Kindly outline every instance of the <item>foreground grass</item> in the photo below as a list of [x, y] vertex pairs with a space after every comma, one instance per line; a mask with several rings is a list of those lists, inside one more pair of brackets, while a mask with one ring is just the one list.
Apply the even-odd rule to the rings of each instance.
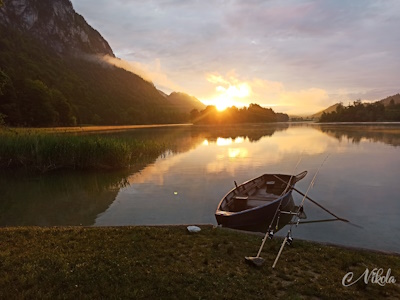
[[167, 146], [163, 143], [159, 143], [155, 141], [140, 141], [132, 139], [126, 139], [107, 136], [85, 135], [57, 134], [43, 132], [39, 130], [0, 130], [0, 168], [5, 169], [23, 167], [44, 172], [57, 169], [106, 169], [106, 170], [127, 168], [133, 163], [145, 157], [156, 157], [166, 150]]
[[189, 234], [184, 226], [173, 227], [68, 228], [0, 228], [0, 299], [30, 298], [39, 299], [113, 299], [122, 298], [145, 299], [269, 299], [273, 298], [302, 299], [400, 299], [400, 288], [397, 283], [381, 286], [377, 284], [360, 282], [350, 287], [342, 287], [341, 280], [346, 273], [353, 271], [356, 279], [368, 268], [392, 269], [392, 276], [400, 278], [400, 261], [398, 256], [351, 250], [299, 241], [295, 241], [292, 247], [285, 248], [276, 269], [272, 271], [271, 266], [282, 240], [268, 241], [262, 255], [265, 259], [264, 265], [259, 269], [245, 263], [244, 256], [255, 255], [261, 242], [260, 237], [203, 225], [201, 233]]

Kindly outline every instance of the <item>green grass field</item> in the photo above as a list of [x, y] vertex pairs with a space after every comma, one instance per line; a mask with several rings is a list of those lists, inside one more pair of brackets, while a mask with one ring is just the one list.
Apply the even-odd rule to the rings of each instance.
[[281, 243], [281, 238], [268, 241], [262, 254], [265, 262], [261, 268], [250, 265], [243, 260], [245, 256], [256, 256], [262, 237], [209, 226], [201, 226], [202, 231], [198, 233], [189, 233], [184, 226], [168, 227], [64, 228], [0, 228], [0, 299], [215, 299], [396, 299], [400, 299], [400, 288], [398, 283], [381, 286], [375, 283], [360, 281], [349, 287], [342, 286], [342, 277], [349, 272], [354, 272], [354, 279], [362, 275], [366, 269], [383, 268], [385, 272], [390, 268], [395, 279], [400, 278], [400, 256], [357, 250], [352, 250], [295, 240], [292, 246], [285, 248], [275, 270], [271, 267]]

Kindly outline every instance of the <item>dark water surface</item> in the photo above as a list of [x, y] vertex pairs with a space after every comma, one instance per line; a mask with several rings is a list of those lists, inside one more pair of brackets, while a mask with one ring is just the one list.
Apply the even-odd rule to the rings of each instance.
[[[301, 225], [293, 230], [294, 239], [299, 238], [381, 250], [400, 252], [400, 125], [356, 125], [281, 124], [217, 128], [207, 127], [187, 127], [140, 129], [117, 133], [107, 133], [125, 138], [156, 139], [174, 145], [170, 151], [123, 172], [59, 172], [42, 175], [27, 175], [22, 172], [9, 172], [0, 175], [0, 226], [14, 226], [37, 225], [43, 226], [66, 225], [91, 225], [100, 226], [216, 223], [214, 213], [219, 201], [233, 186], [233, 181], [242, 182], [265, 173], [291, 173], [301, 156], [301, 162], [295, 173], [307, 170], [310, 174], [295, 186], [305, 193], [316, 171], [327, 156], [309, 196], [337, 214], [363, 227], [362, 229], [339, 222], [308, 224]], [[327, 214], [306, 200], [305, 209], [309, 220], [329, 218]], [[297, 204], [301, 202], [302, 197], [294, 192], [294, 199]], [[288, 229], [284, 228], [279, 234], [285, 235]]]

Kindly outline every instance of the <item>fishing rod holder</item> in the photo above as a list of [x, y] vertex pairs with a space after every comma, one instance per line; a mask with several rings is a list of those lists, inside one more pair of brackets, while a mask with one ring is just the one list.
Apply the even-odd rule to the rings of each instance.
[[286, 211], [280, 211], [281, 214], [286, 214], [294, 216], [298, 214], [296, 212]]
[[290, 246], [292, 245], [293, 239], [290, 233], [288, 233], [286, 241], [286, 244]]

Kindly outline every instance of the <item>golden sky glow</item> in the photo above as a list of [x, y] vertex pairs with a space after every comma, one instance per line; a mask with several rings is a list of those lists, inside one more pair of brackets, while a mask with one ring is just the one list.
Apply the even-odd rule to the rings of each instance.
[[254, 103], [293, 115], [308, 115], [341, 101], [346, 104], [355, 100], [379, 100], [399, 92], [398, 82], [400, 66], [398, 55], [400, 31], [396, 30], [400, 25], [400, 1], [395, 0], [377, 1], [309, 1], [301, 0], [292, 2], [278, 1], [139, 1], [135, 0], [114, 2], [87, 0], [72, 0], [75, 9], [106, 38], [117, 57], [124, 59], [105, 59], [109, 62], [132, 71], [153, 82], [157, 88], [168, 94], [174, 91], [183, 92], [194, 96], [206, 104], [216, 105], [220, 109], [233, 105], [240, 107]]
[[326, 108], [325, 101], [329, 99], [327, 91], [322, 89], [314, 88], [298, 90], [287, 90], [282, 82], [264, 80], [259, 78], [249, 79], [243, 79], [237, 75], [235, 71], [231, 71], [225, 76], [215, 73], [209, 74], [205, 76], [205, 80], [214, 88], [204, 90], [209, 91], [207, 96], [199, 99], [207, 105], [214, 105], [219, 110], [223, 110], [228, 107], [235, 106], [240, 108], [248, 105], [252, 103], [256, 103], [264, 107], [272, 108], [277, 112], [284, 112], [292, 114], [305, 114], [319, 111]]
[[202, 100], [205, 104], [210, 105], [215, 105], [217, 109], [221, 111], [229, 107], [235, 106], [240, 107], [246, 106], [251, 103], [247, 103], [246, 101], [252, 92], [251, 87], [247, 82], [241, 82], [235, 78], [233, 74], [227, 79], [222, 76], [218, 74], [208, 74], [206, 79], [210, 84], [215, 85], [215, 90], [213, 94], [207, 99]]

